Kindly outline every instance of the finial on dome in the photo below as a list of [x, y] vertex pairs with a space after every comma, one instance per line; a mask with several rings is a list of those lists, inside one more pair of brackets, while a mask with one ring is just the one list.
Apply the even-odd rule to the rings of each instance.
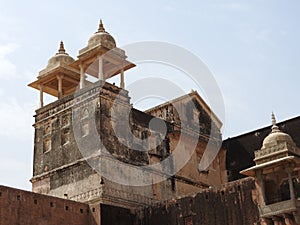
[[278, 126], [276, 125], [277, 121], [276, 123], [276, 118], [273, 112], [272, 113], [272, 134], [274, 132], [278, 132], [279, 130]]
[[274, 113], [272, 111], [272, 124], [273, 126], [276, 125], [276, 119]]
[[101, 18], [100, 20], [98, 30], [98, 32], [105, 32], [105, 29]]
[[67, 54], [65, 50], [63, 41], [61, 41], [60, 44], [60, 46], [57, 54], [55, 55], [60, 54]]

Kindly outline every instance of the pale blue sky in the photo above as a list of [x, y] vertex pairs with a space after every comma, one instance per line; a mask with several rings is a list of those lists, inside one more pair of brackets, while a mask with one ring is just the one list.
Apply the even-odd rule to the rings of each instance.
[[162, 41], [178, 45], [192, 52], [205, 62], [214, 74], [224, 98], [226, 114], [224, 137], [234, 136], [270, 124], [270, 115], [273, 110], [280, 121], [299, 115], [300, 107], [298, 102], [299, 92], [300, 26], [300, 1], [285, 1], [268, 0], [234, 1], [219, 0], [195, 1], [92, 1], [78, 3], [71, 1], [0, 1], [0, 98], [0, 123], [2, 128], [0, 132], [0, 184], [26, 189], [30, 189], [30, 180], [32, 172], [33, 142], [33, 114], [38, 105], [38, 92], [27, 87], [27, 84], [35, 79], [39, 71], [45, 67], [48, 59], [56, 53], [60, 39], [64, 41], [68, 53], [75, 58], [78, 54], [78, 50], [86, 46], [88, 38], [96, 31], [99, 19], [103, 19], [106, 29], [115, 37], [118, 47], [140, 41]]

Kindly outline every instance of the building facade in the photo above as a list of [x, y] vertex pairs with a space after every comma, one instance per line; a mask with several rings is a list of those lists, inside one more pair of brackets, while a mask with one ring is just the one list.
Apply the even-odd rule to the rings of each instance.
[[[125, 72], [135, 66], [127, 57], [125, 51], [117, 47], [115, 40], [104, 28], [101, 20], [98, 29], [90, 38], [87, 46], [80, 50], [76, 60], [67, 54], [62, 41], [56, 55], [49, 59], [47, 66], [29, 86], [38, 90], [40, 95], [40, 106], [35, 113], [34, 161], [31, 192], [0, 186], [0, 225], [24, 224], [39, 225], [43, 224], [108, 225], [152, 225], [156, 224], [183, 225], [250, 225], [255, 224], [294, 225], [299, 224], [300, 198], [299, 172], [300, 142], [300, 116], [277, 124], [273, 115], [271, 133], [268, 127], [222, 141], [221, 130], [222, 123], [196, 91], [144, 111], [140, 111], [132, 106], [129, 93], [125, 87]], [[213, 160], [204, 168], [199, 166], [208, 151], [217, 152]], [[44, 93], [57, 97], [55, 101], [48, 104], [44, 103]], [[111, 84], [106, 80], [116, 75], [120, 77], [120, 85]]]
[[[100, 22], [98, 31], [89, 39], [87, 47], [80, 50], [76, 61], [66, 53], [62, 41], [56, 55], [50, 59], [46, 68], [40, 72], [37, 80], [28, 85], [40, 91], [40, 108], [36, 110], [35, 120], [34, 167], [34, 173], [31, 180], [33, 192], [64, 198], [87, 203], [104, 203], [131, 209], [141, 206], [146, 206], [157, 202], [195, 193], [210, 186], [219, 185], [226, 182], [225, 164], [219, 162], [224, 162], [225, 152], [221, 150], [213, 162], [206, 171], [198, 171], [198, 165], [210, 139], [214, 144], [216, 149], [220, 146], [222, 139], [220, 131], [222, 124], [195, 90], [188, 94], [143, 112], [132, 107], [129, 92], [125, 89], [124, 72], [136, 65], [129, 61], [123, 50], [117, 47], [114, 38], [105, 30], [102, 22]], [[44, 93], [56, 96], [57, 100], [45, 106], [43, 99]], [[120, 86], [108, 83], [106, 79], [116, 75], [120, 75]], [[140, 185], [133, 184], [133, 177], [142, 177], [144, 184]], [[118, 182], [111, 178], [121, 174], [126, 182]], [[90, 76], [96, 78], [96, 82], [91, 82], [86, 78]], [[173, 157], [174, 152], [184, 157]], [[183, 166], [180, 160], [186, 158]], [[154, 126], [150, 127], [151, 122]]]

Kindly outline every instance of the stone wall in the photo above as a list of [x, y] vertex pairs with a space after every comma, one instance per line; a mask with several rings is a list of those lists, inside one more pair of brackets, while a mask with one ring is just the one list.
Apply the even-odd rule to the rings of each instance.
[[99, 207], [90, 207], [85, 204], [63, 199], [48, 196], [25, 191], [3, 186], [0, 186], [0, 225], [16, 225], [20, 224], [33, 225], [70, 225], [68, 224], [77, 225], [94, 225], [99, 224]]
[[193, 196], [185, 197], [177, 200], [173, 200], [152, 206], [140, 211], [138, 224], [149, 225], [157, 224], [176, 225], [222, 225], [252, 225], [259, 221], [259, 214], [257, 205], [252, 198], [252, 194], [255, 189], [255, 183], [253, 179], [249, 178], [244, 179], [229, 183], [218, 188], [210, 188]]
[[101, 221], [102, 225], [134, 225], [135, 215], [131, 213], [129, 209], [127, 209], [119, 207], [109, 205], [101, 204], [100, 209], [101, 207]]
[[[130, 199], [124, 199], [138, 206], [143, 206], [150, 198], [159, 201], [197, 192], [211, 185], [218, 185], [227, 181], [224, 173], [224, 152], [220, 152], [206, 171], [202, 172], [197, 169], [202, 158], [211, 134], [211, 139], [217, 144], [221, 142], [221, 135], [219, 129], [220, 123], [215, 119], [210, 119], [209, 114], [194, 92], [190, 98], [183, 97], [175, 102], [182, 118], [178, 118], [178, 113], [168, 107], [159, 108], [155, 113], [143, 112], [133, 108], [127, 91], [108, 83], [98, 82], [81, 90], [74, 96], [67, 96], [36, 111], [34, 162], [33, 191], [62, 198], [66, 195], [72, 198], [91, 201], [104, 199], [97, 191], [101, 185], [104, 194], [106, 189], [118, 190], [124, 196], [131, 192], [141, 197], [148, 197], [143, 203]], [[136, 186], [136, 177], [149, 181], [143, 188], [133, 187], [129, 188], [126, 186]], [[123, 185], [110, 178], [121, 173], [127, 183]], [[168, 111], [168, 118], [156, 118], [156, 113], [161, 110]], [[157, 126], [149, 126], [153, 121]], [[129, 204], [123, 204], [124, 207], [129, 207]], [[175, 152], [178, 157], [173, 157]], [[163, 123], [165, 127], [159, 125]], [[197, 123], [201, 125], [195, 127]], [[153, 165], [150, 169], [148, 165]]]

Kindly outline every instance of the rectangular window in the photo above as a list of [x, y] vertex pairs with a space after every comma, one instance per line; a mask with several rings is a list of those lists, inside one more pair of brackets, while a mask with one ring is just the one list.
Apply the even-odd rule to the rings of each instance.
[[49, 122], [44, 125], [43, 134], [45, 136], [52, 134], [51, 133], [52, 128], [51, 127], [51, 123]]
[[51, 139], [52, 127], [52, 123], [50, 122], [46, 122], [43, 127], [43, 153], [47, 152], [51, 150]]
[[43, 144], [43, 151], [44, 153], [50, 151], [51, 149], [51, 137], [47, 137], [49, 138], [44, 139]]
[[187, 216], [189, 217], [185, 217], [184, 220], [184, 224], [187, 225], [193, 225], [192, 216]]
[[83, 120], [85, 121], [81, 121], [81, 132], [83, 137], [88, 135], [89, 133], [89, 127], [88, 120]]
[[68, 128], [64, 128], [66, 129], [62, 129], [61, 132], [61, 144], [64, 145], [68, 143], [69, 143], [70, 139], [70, 129]]
[[70, 120], [71, 116], [68, 114], [64, 115], [63, 114], [61, 121], [61, 127], [66, 127], [70, 125]]

